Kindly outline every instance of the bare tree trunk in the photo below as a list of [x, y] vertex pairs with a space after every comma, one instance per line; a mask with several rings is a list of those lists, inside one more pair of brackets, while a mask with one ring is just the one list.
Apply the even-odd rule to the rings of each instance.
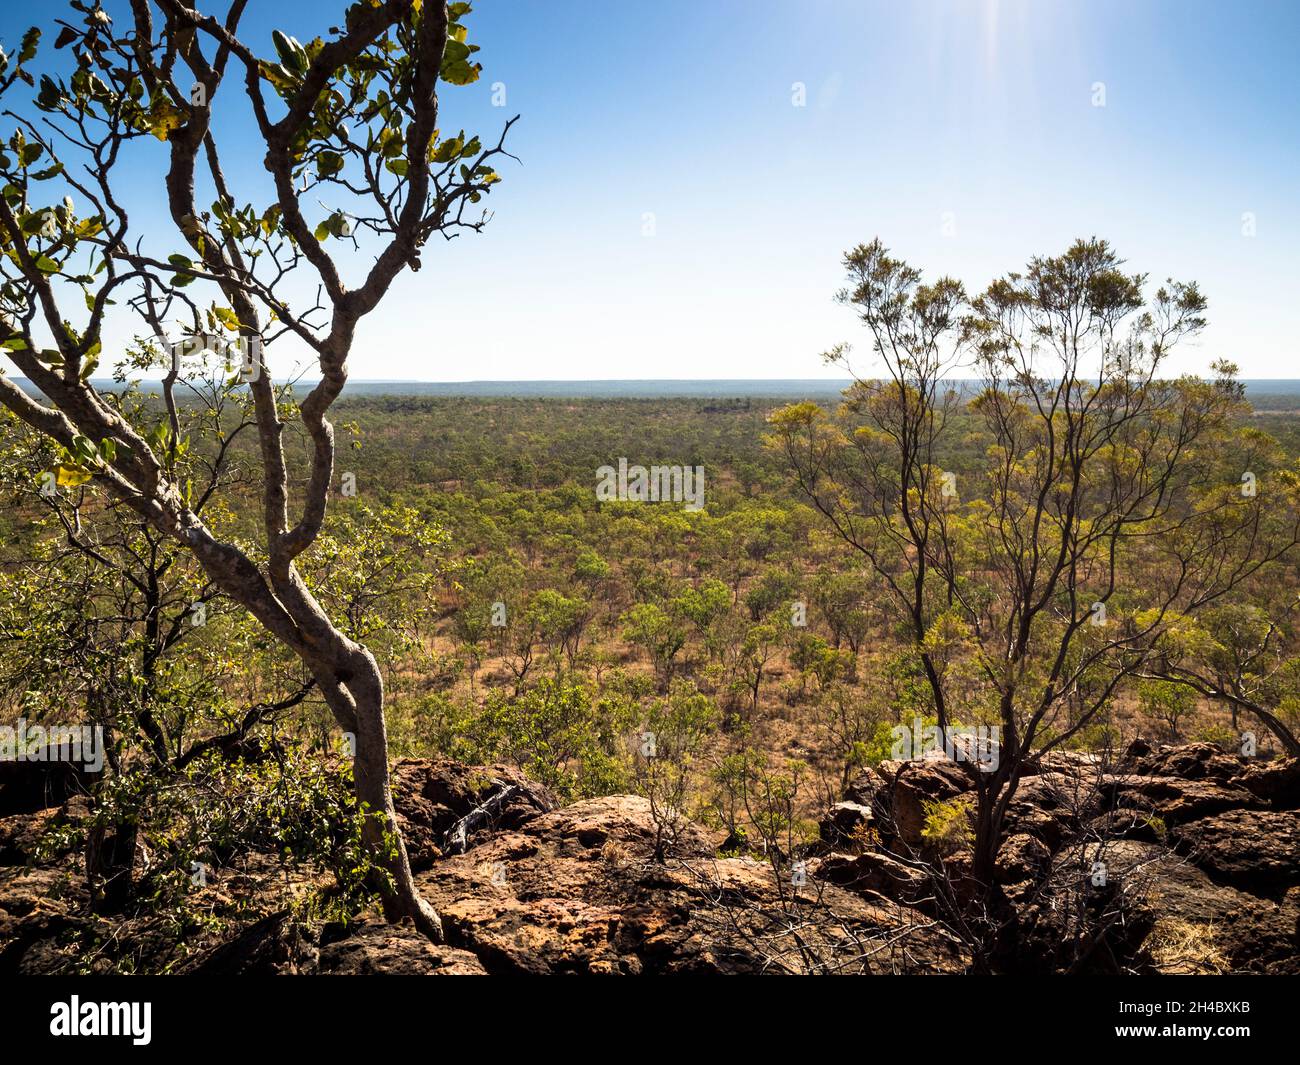
[[364, 839], [371, 851], [379, 857], [392, 882], [382, 885], [381, 896], [385, 918], [390, 921], [411, 917], [420, 931], [436, 942], [443, 942], [443, 931], [439, 915], [422, 896], [415, 883], [403, 837], [399, 829], [392, 799], [381, 683], [376, 669], [373, 679], [368, 677], [366, 687], [373, 691], [373, 697], [358, 698], [356, 749], [354, 772], [356, 795], [368, 814], [364, 824]]
[[977, 803], [975, 840], [973, 846], [972, 875], [981, 886], [991, 889], [996, 872], [996, 860], [1001, 844], [1001, 826], [996, 815], [996, 797], [992, 795], [984, 795]]
[[1258, 719], [1273, 735], [1279, 741], [1287, 757], [1300, 757], [1300, 739], [1273, 713], [1257, 703], [1229, 695], [1227, 697], [1232, 713], [1234, 731], [1239, 731], [1238, 718], [1239, 710], [1243, 709]]
[[309, 663], [340, 726], [355, 737], [354, 777], [355, 795], [366, 815], [363, 824], [363, 840], [382, 872], [373, 885], [380, 895], [385, 919], [393, 923], [410, 917], [422, 933], [437, 943], [443, 941], [442, 923], [435, 909], [422, 897], [415, 883], [392, 798], [384, 708], [383, 678], [373, 654], [331, 627], [330, 655], [317, 663]]

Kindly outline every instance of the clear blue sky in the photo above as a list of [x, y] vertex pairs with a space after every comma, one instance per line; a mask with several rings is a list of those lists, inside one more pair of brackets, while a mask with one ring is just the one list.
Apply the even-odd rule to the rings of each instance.
[[[1248, 377], [1300, 377], [1300, 64], [1300, 4], [1003, 0], [869, 3], [858, 0], [655, 0], [479, 0], [468, 23], [486, 69], [478, 85], [443, 88], [443, 126], [494, 135], [506, 115], [523, 114], [510, 145], [522, 165], [505, 161], [488, 231], [429, 248], [422, 272], [404, 277], [359, 334], [352, 375], [358, 378], [474, 379], [840, 376], [823, 368], [817, 354], [841, 339], [867, 344], [849, 313], [832, 302], [844, 249], [874, 236], [929, 273], [951, 272], [972, 287], [1085, 234], [1106, 236], [1139, 272], [1199, 280], [1210, 300], [1211, 327], [1198, 347], [1184, 351], [1174, 368], [1199, 372], [1215, 357], [1232, 357]], [[272, 25], [307, 39], [336, 20], [344, 0], [254, 0], [245, 30], [269, 54]], [[254, 200], [262, 177], [258, 153], [232, 148], [235, 176]], [[12, 50], [25, 15], [8, 6], [0, 19], [5, 45]], [[157, 172], [142, 162], [134, 197], [149, 205]], [[495, 81], [506, 85], [507, 109], [490, 105]], [[792, 104], [794, 83], [806, 85], [806, 107]], [[1256, 236], [1242, 235], [1245, 213], [1254, 213]], [[1104, 83], [1105, 107], [1094, 106], [1094, 83]], [[642, 235], [646, 214], [654, 215], [654, 236]]]

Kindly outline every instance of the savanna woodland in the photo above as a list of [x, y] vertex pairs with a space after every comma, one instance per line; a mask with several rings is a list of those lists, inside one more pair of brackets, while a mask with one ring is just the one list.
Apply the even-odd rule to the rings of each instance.
[[[841, 346], [826, 354], [853, 384], [804, 397], [551, 399], [347, 393], [366, 366], [353, 338], [403, 272], [447, 267], [486, 224], [496, 183], [515, 180], [511, 117], [478, 132], [450, 128], [439, 108], [483, 72], [469, 3], [369, 0], [342, 5], [327, 37], [248, 37], [241, 0], [215, 15], [177, 0], [131, 0], [119, 10], [73, 0], [0, 59], [0, 344], [15, 370], [0, 379], [0, 719], [12, 737], [0, 770], [0, 969], [43, 973], [326, 972], [1295, 972], [1300, 970], [1300, 616], [1300, 433], [1290, 398], [1250, 395], [1227, 360], [1194, 377], [1169, 374], [1168, 359], [1206, 327], [1211, 297], [1169, 263], [1131, 264], [1106, 240], [1089, 235], [970, 288], [844, 233]], [[699, 475], [699, 503], [602, 496], [598, 471], [624, 459]], [[171, 226], [143, 228], [123, 205], [122, 173], [134, 154], [152, 153], [155, 195]], [[230, 164], [212, 115], [239, 112], [259, 174]], [[278, 343], [310, 351], [304, 373], [271, 372]], [[68, 729], [86, 738], [78, 760], [42, 758]]]

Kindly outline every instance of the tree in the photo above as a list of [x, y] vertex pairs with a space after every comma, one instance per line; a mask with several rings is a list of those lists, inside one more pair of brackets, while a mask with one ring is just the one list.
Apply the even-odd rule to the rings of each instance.
[[[1162, 633], [1178, 618], [1204, 610], [1289, 557], [1300, 538], [1294, 469], [1252, 470], [1253, 436], [1232, 423], [1245, 405], [1231, 365], [1219, 364], [1215, 380], [1161, 380], [1160, 371], [1176, 343], [1201, 331], [1206, 302], [1194, 283], [1168, 282], [1147, 299], [1144, 276], [1124, 274], [1123, 263], [1103, 240], [1078, 240], [1064, 255], [1032, 259], [1025, 272], [1008, 274], [972, 300], [951, 277], [924, 285], [919, 271], [892, 257], [878, 240], [845, 255], [849, 284], [838, 296], [867, 326], [884, 379], [855, 379], [835, 422], [813, 404], [796, 404], [772, 415], [772, 445], [784, 454], [801, 491], [874, 572], [902, 611], [942, 729], [953, 723], [957, 674], [946, 665], [963, 658], [975, 665], [975, 704], [988, 707], [1001, 735], [996, 769], [977, 774], [973, 876], [991, 896], [1004, 818], [1030, 761], [1070, 740], [1102, 712], [1123, 682], [1141, 673]], [[976, 418], [987, 456], [972, 484], [960, 483], [945, 459], [953, 417]], [[956, 369], [979, 374], [979, 388], [963, 392], [947, 380]], [[1268, 492], [1252, 492], [1257, 474], [1267, 477]], [[842, 346], [830, 358], [848, 360]]]
[[[315, 686], [298, 660], [270, 640], [252, 616], [215, 591], [189, 552], [162, 535], [124, 503], [81, 488], [42, 495], [40, 473], [53, 462], [54, 446], [5, 411], [0, 413], [0, 466], [10, 505], [25, 518], [7, 540], [0, 594], [0, 704], [29, 718], [73, 724], [62, 715], [83, 714], [101, 733], [106, 767], [94, 790], [92, 818], [62, 834], [69, 845], [82, 845], [92, 909], [113, 914], [144, 900], [185, 920], [179, 885], [188, 885], [194, 861], [222, 864], [230, 841], [220, 811], [228, 799], [238, 806], [241, 838], [269, 843], [307, 827], [319, 851], [285, 850], [288, 860], [322, 860], [336, 874], [339, 905], [356, 905], [368, 859], [335, 845], [359, 821], [346, 814], [350, 773], [330, 775], [331, 816], [295, 822], [288, 796], [327, 798], [314, 787], [327, 777], [309, 765], [306, 743], [291, 751], [276, 724], [305, 705]], [[438, 530], [415, 524], [411, 513], [386, 508], [376, 516], [360, 505], [362, 519], [331, 510], [329, 524], [304, 576], [314, 588], [327, 583], [350, 601], [341, 615], [389, 644], [403, 642], [403, 592], [415, 559], [438, 543]], [[181, 406], [179, 413], [198, 439], [207, 416], [233, 397], [219, 381], [210, 391], [196, 379], [196, 393], [213, 402]], [[206, 492], [211, 471], [195, 449], [183, 458], [189, 478]], [[148, 397], [128, 388], [120, 394], [121, 410], [133, 422], [149, 408]], [[257, 795], [281, 797], [256, 824]]]
[[713, 702], [687, 684], [674, 684], [666, 698], [654, 700], [647, 710], [633, 765], [633, 774], [638, 790], [650, 803], [652, 817], [656, 827], [655, 860], [662, 862], [690, 816], [686, 808], [694, 785], [700, 757], [709, 738], [717, 730], [719, 715]]
[[[1290, 757], [1300, 756], [1300, 738], [1284, 715], [1288, 701], [1293, 705], [1300, 688], [1300, 659], [1286, 653], [1289, 640], [1286, 627], [1262, 608], [1254, 604], [1228, 603], [1203, 612], [1198, 618], [1182, 617], [1168, 627], [1156, 644], [1144, 676], [1179, 689], [1194, 699], [1196, 694], [1228, 705], [1236, 728], [1238, 711], [1245, 711], [1265, 725]], [[1177, 704], [1171, 694], [1164, 701]]]
[[753, 622], [758, 622], [777, 610], [786, 606], [795, 592], [796, 584], [795, 579], [787, 569], [774, 567], [765, 570], [758, 581], [751, 585], [743, 597]]
[[526, 774], [570, 799], [580, 795], [607, 794], [623, 784], [624, 740], [637, 712], [636, 704], [616, 693], [596, 699], [588, 685], [569, 674], [556, 677], [547, 677], [516, 697], [499, 690], [490, 692], [482, 711], [463, 727], [472, 757], [489, 761], [504, 759], [519, 767]]
[[749, 625], [731, 666], [733, 674], [732, 690], [746, 693], [749, 697], [749, 716], [755, 716], [758, 711], [762, 684], [769, 664], [776, 656], [784, 641], [785, 630], [774, 621], [769, 620]]
[[1139, 683], [1137, 689], [1139, 707], [1143, 714], [1165, 725], [1170, 742], [1177, 743], [1181, 738], [1181, 727], [1186, 718], [1195, 710], [1196, 699], [1195, 692], [1186, 686], [1158, 680], [1144, 680]]
[[546, 647], [552, 667], [558, 672], [562, 655], [568, 660], [569, 668], [573, 667], [581, 646], [581, 641], [592, 613], [590, 603], [578, 597], [569, 597], [554, 589], [546, 588], [538, 591], [530, 598], [525, 611], [525, 625], [535, 632]]
[[[256, 727], [301, 703], [314, 686], [298, 664], [256, 653], [262, 632], [243, 610], [235, 612], [187, 552], [118, 499], [98, 500], [83, 487], [52, 495], [39, 492], [40, 473], [54, 462], [52, 444], [4, 412], [0, 442], [11, 445], [0, 453], [13, 479], [14, 503], [35, 514], [8, 560], [12, 567], [0, 576], [0, 645], [6, 650], [0, 674], [0, 697], [13, 693], [40, 713], [80, 706], [109, 739], [107, 753], [115, 771], [120, 768], [122, 748], [160, 767], [180, 770], [209, 750], [234, 751]], [[124, 416], [134, 421], [141, 411], [140, 398], [128, 390], [119, 399]], [[222, 682], [242, 665], [248, 674], [241, 694]], [[187, 472], [203, 486], [201, 463], [186, 462]]]
[[717, 657], [722, 651], [718, 638], [717, 627], [719, 620], [726, 615], [732, 604], [732, 594], [724, 583], [714, 578], [705, 578], [697, 584], [686, 587], [672, 600], [671, 607], [674, 614], [689, 621], [703, 641], [710, 656]]
[[852, 653], [856, 655], [870, 627], [870, 618], [867, 611], [867, 599], [861, 578], [851, 573], [841, 573], [828, 569], [821, 569], [811, 584], [811, 599], [823, 615], [830, 630], [834, 646], [838, 650], [842, 643], [847, 643]]
[[686, 631], [674, 616], [655, 603], [636, 603], [620, 619], [624, 627], [624, 637], [630, 643], [643, 647], [649, 654], [665, 688], [671, 677], [675, 658], [686, 642]]
[[[71, 0], [75, 20], [64, 23], [55, 44], [67, 57], [64, 66], [42, 74], [32, 107], [10, 107], [17, 125], [0, 158], [0, 344], [50, 405], [0, 377], [0, 403], [64, 449], [53, 483], [66, 488], [89, 483], [127, 504], [156, 531], [190, 551], [209, 580], [303, 662], [343, 731], [355, 735], [355, 790], [366, 811], [364, 838], [385, 871], [378, 884], [388, 919], [412, 918], [433, 939], [441, 936], [440, 920], [415, 887], [390, 797], [382, 674], [372, 652], [336, 623], [304, 580], [298, 562], [321, 535], [336, 471], [334, 429], [326, 415], [345, 385], [356, 326], [376, 309], [402, 269], [418, 270], [427, 240], [482, 228], [488, 218], [474, 209], [500, 178], [492, 168], [512, 119], [495, 146], [439, 128], [439, 83], [468, 84], [480, 73], [463, 23], [470, 5], [398, 0], [353, 3], [327, 37], [302, 44], [277, 30], [274, 59], [262, 59], [238, 34], [246, 3], [236, 0], [222, 20], [175, 0], [132, 0], [130, 25], [119, 31], [99, 3]], [[176, 464], [181, 449], [176, 388], [185, 349], [219, 347], [247, 378], [262, 471], [260, 536], [256, 548], [225, 538], [205, 521]], [[162, 341], [164, 411], [148, 434], [129, 424], [112, 396], [89, 383], [103, 352], [106, 324], [132, 312], [147, 334]], [[287, 423], [263, 351], [288, 336], [311, 350], [321, 375], [299, 410], [311, 449], [305, 480], [292, 478], [282, 436]], [[211, 119], [217, 106], [234, 108], [257, 140], [269, 181], [269, 204], [236, 196]], [[134, 227], [119, 195], [151, 137], [168, 148], [162, 192], [174, 234]], [[35, 28], [0, 72], [0, 90], [9, 98], [16, 84], [38, 87], [31, 68], [41, 37]], [[329, 249], [374, 251], [356, 284], [344, 282], [344, 268], [357, 262]], [[299, 309], [288, 300], [308, 276], [319, 286], [316, 305]], [[267, 182], [256, 182], [249, 195], [266, 196]], [[317, 216], [317, 196], [330, 201]]]

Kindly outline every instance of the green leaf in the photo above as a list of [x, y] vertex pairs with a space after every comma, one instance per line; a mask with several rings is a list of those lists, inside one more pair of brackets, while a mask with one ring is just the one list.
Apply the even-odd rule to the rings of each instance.
[[464, 146], [463, 132], [457, 137], [447, 139], [437, 143], [432, 153], [432, 161], [436, 163], [447, 163], [459, 157]]
[[235, 332], [239, 330], [240, 326], [240, 322], [236, 313], [230, 308], [222, 306], [213, 306], [213, 313], [222, 324], [228, 329]]
[[42, 32], [36, 27], [31, 27], [25, 33], [22, 39], [18, 61], [20, 65], [32, 59], [36, 54]]
[[482, 69], [481, 64], [470, 62], [470, 56], [478, 50], [477, 46], [467, 44], [460, 40], [448, 39], [445, 48], [440, 73], [443, 80], [451, 84], [460, 85], [469, 84], [477, 80]]
[[184, 287], [193, 283], [196, 279], [193, 275], [184, 272], [186, 268], [193, 268], [193, 261], [183, 254], [176, 253], [168, 256], [168, 262], [178, 269], [177, 273], [172, 279], [172, 284], [176, 287]]
[[327, 177], [338, 172], [343, 169], [345, 160], [341, 154], [327, 150], [319, 153], [316, 159], [317, 172], [322, 177]]
[[149, 109], [147, 122], [149, 131], [161, 141], [167, 141], [173, 132], [185, 124], [186, 115], [181, 111], [164, 95], [158, 95], [153, 100]]
[[305, 50], [299, 42], [294, 38], [285, 34], [281, 31], [275, 30], [272, 34], [273, 42], [277, 53], [283, 65], [290, 70], [301, 74], [306, 72], [308, 65], [308, 58]]
[[43, 110], [50, 111], [57, 110], [65, 98], [59, 85], [47, 75], [42, 74], [40, 80], [40, 87], [36, 100], [37, 107]]
[[102, 341], [96, 340], [86, 351], [83, 356], [83, 363], [80, 374], [80, 379], [84, 382], [89, 380], [99, 365], [99, 357], [102, 350]]
[[259, 63], [259, 71], [273, 86], [281, 96], [286, 96], [294, 90], [301, 82], [301, 78], [281, 64], [274, 64], [263, 61]]

